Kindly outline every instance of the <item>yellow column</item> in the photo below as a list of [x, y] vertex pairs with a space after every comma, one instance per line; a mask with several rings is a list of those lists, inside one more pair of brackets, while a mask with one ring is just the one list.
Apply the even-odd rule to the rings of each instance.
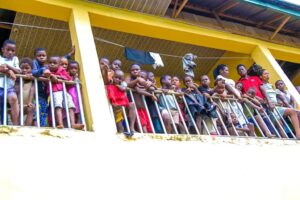
[[288, 90], [291, 94], [296, 100], [297, 104], [300, 105], [300, 96], [299, 94], [292, 83], [286, 75], [280, 66], [271, 53], [268, 48], [258, 45], [254, 50], [251, 55], [255, 62], [263, 67], [263, 68], [268, 70], [270, 74], [270, 82], [275, 88], [275, 82], [278, 80], [283, 80]]
[[105, 87], [103, 81], [100, 70], [98, 57], [92, 31], [88, 12], [79, 8], [74, 8], [72, 11], [69, 23], [70, 30], [72, 42], [76, 47], [76, 60], [80, 63], [81, 67], [80, 72], [80, 77], [82, 82], [83, 98], [86, 117], [89, 130], [100, 132], [111, 133], [116, 133], [116, 127], [113, 119], [110, 114], [108, 101], [106, 97]]

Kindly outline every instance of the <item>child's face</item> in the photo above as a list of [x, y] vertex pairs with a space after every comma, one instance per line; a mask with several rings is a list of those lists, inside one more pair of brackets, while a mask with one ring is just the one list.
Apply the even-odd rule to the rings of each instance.
[[6, 45], [2, 47], [2, 51], [3, 57], [11, 59], [9, 58], [11, 58], [15, 56], [16, 50], [16, 45], [12, 44], [6, 44]]
[[173, 84], [176, 88], [180, 87], [180, 81], [178, 77], [173, 77], [172, 80], [172, 86]]
[[68, 68], [68, 73], [69, 71], [70, 76], [75, 76], [78, 72], [78, 65], [75, 63], [71, 63]]
[[252, 98], [254, 98], [256, 95], [256, 90], [249, 88], [247, 92], [245, 93]]
[[239, 123], [235, 114], [233, 113], [229, 114], [231, 115], [232, 123], [234, 124], [238, 124]]
[[152, 81], [150, 82], [155, 82], [155, 78], [154, 73], [150, 72], [148, 74], [148, 80]]
[[60, 60], [60, 64], [66, 71], [68, 67], [69, 62], [68, 64], [68, 59], [64, 57], [61, 57]]
[[172, 81], [171, 76], [166, 76], [163, 81], [163, 84], [167, 86], [171, 86], [172, 85]]
[[236, 84], [236, 89], [240, 91], [242, 91], [243, 87], [243, 84], [239, 82]]
[[239, 66], [238, 70], [238, 74], [242, 77], [243, 77], [247, 74], [247, 70], [246, 70], [245, 66]]
[[141, 69], [139, 65], [132, 65], [130, 71], [131, 76], [134, 77], [138, 77], [139, 75], [139, 71], [140, 73]]
[[210, 83], [210, 80], [208, 76], [205, 75], [201, 77], [201, 85], [205, 87], [208, 87]]
[[113, 71], [118, 70], [120, 70], [122, 66], [122, 62], [119, 60], [115, 60], [113, 61], [111, 66]]
[[120, 85], [121, 83], [124, 79], [124, 73], [121, 71], [116, 71], [113, 78], [113, 83], [116, 85]]
[[20, 66], [22, 73], [23, 74], [31, 74], [32, 70], [32, 67], [27, 63], [22, 63]]
[[101, 58], [100, 63], [100, 67], [102, 68], [106, 66], [109, 66], [110, 63], [108, 59], [104, 58]]
[[190, 77], [185, 77], [184, 82], [186, 87], [189, 87], [194, 84], [193, 81], [194, 80]]
[[262, 81], [264, 82], [268, 82], [270, 77], [269, 76], [269, 72], [266, 70], [264, 70], [261, 76]]
[[47, 56], [46, 51], [43, 50], [41, 51], [36, 52], [35, 57], [36, 59], [39, 63], [44, 64], [46, 62], [47, 58]]
[[142, 79], [147, 80], [148, 76], [147, 78], [147, 73], [143, 71], [140, 71], [139, 73], [139, 77], [144, 78]]
[[284, 89], [285, 85], [283, 81], [278, 81], [276, 85], [276, 88], [282, 91], [284, 91]]
[[56, 72], [58, 70], [60, 58], [58, 57], [51, 57], [49, 61], [49, 68], [51, 72]]

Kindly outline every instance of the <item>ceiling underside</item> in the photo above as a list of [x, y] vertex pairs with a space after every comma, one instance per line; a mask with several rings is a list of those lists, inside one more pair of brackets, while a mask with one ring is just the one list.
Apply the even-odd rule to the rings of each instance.
[[[99, 38], [128, 47], [140, 50], [148, 51], [178, 56], [182, 56], [187, 53], [192, 53], [201, 57], [216, 57], [212, 59], [196, 59], [197, 67], [195, 71], [196, 75], [206, 74], [217, 61], [219, 57], [223, 55], [225, 51], [186, 44], [157, 39], [119, 32], [102, 29], [93, 27], [93, 32], [99, 58], [102, 57], [107, 57], [111, 60], [118, 58], [123, 62], [124, 71], [128, 73], [130, 65], [134, 62], [126, 60], [124, 56], [124, 48], [113, 44], [110, 44], [99, 41]], [[52, 55], [64, 55], [70, 51], [72, 45], [67, 23], [65, 22], [55, 20], [21, 13], [17, 13], [14, 22], [16, 24], [30, 25], [32, 27], [27, 27], [15, 25], [12, 28], [10, 38], [16, 40], [18, 49], [17, 55], [21, 58], [24, 57], [33, 57], [34, 48], [41, 47], [46, 49], [49, 56]], [[162, 59], [165, 65], [165, 67], [154, 70], [152, 66], [144, 64], [143, 69], [149, 71], [153, 71], [158, 76], [165, 74], [176, 75], [183, 76], [182, 63], [182, 59], [177, 57], [163, 56], [162, 54]], [[47, 27], [51, 29], [42, 29], [36, 27]]]

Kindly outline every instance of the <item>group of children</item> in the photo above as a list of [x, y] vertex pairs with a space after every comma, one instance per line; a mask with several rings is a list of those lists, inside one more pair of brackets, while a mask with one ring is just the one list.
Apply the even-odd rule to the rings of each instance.
[[[243, 65], [237, 65], [237, 70], [241, 77], [237, 83], [227, 77], [229, 72], [227, 65], [221, 65], [216, 68], [214, 87], [210, 87], [210, 78], [206, 75], [201, 76], [200, 81], [200, 86], [194, 83], [193, 77], [189, 76], [184, 77], [183, 82], [185, 87], [181, 88], [180, 80], [178, 76], [163, 75], [160, 79], [160, 87], [157, 86], [153, 72], [142, 71], [140, 65], [136, 64], [131, 65], [130, 70], [130, 74], [125, 78], [122, 70], [122, 62], [118, 60], [113, 61], [111, 65], [107, 58], [102, 58], [100, 62], [100, 68], [104, 78], [107, 90], [108, 98], [114, 109], [119, 132], [124, 132], [130, 136], [135, 132], [158, 133], [178, 133], [183, 134], [188, 132], [193, 133], [207, 133], [213, 135], [223, 135], [256, 136], [255, 127], [259, 128], [265, 137], [280, 137], [274, 130], [274, 126], [278, 128], [274, 118], [271, 117], [270, 112], [275, 113], [273, 104], [264, 88], [268, 84], [264, 82], [262, 67], [255, 76], [247, 76], [247, 72], [251, 73], [259, 65], [252, 65], [248, 71]], [[295, 102], [292, 98], [284, 89], [284, 83], [281, 81], [276, 81], [276, 87], [275, 98], [278, 98], [282, 105], [290, 108], [283, 108], [284, 112], [281, 117], [291, 117], [291, 122], [296, 136], [298, 139], [300, 135], [299, 128], [299, 124], [296, 111], [288, 105], [289, 101], [294, 106]], [[128, 113], [128, 118], [130, 126], [126, 129], [126, 125], [123, 121], [125, 113]], [[285, 137], [282, 129], [279, 133], [281, 137]], [[279, 92], [286, 94], [287, 99], [283, 98], [284, 95]], [[285, 126], [281, 121], [278, 125]], [[277, 121], [282, 120], [277, 116]], [[119, 64], [115, 68], [115, 63]], [[281, 110], [277, 106], [276, 110]], [[265, 119], [269, 116], [269, 120]]]
[[[39, 122], [42, 127], [50, 126], [53, 123], [51, 114], [50, 99], [53, 99], [55, 127], [60, 128], [64, 128], [66, 125], [66, 111], [69, 115], [70, 124], [72, 128], [82, 130], [85, 126], [81, 123], [78, 96], [75, 83], [66, 85], [67, 94], [63, 93], [63, 85], [62, 81], [78, 81], [79, 64], [75, 61], [69, 61], [70, 57], [75, 53], [75, 48], [73, 47], [71, 52], [65, 56], [52, 56], [47, 60], [47, 51], [43, 48], [37, 48], [34, 52], [34, 60], [28, 57], [20, 59], [20, 63], [16, 53], [16, 43], [12, 40], [5, 40], [2, 46], [2, 54], [0, 57], [0, 71], [2, 75], [0, 78], [0, 103], [1, 123], [4, 124], [4, 97], [7, 97], [7, 101], [10, 108], [9, 112], [11, 119], [13, 125], [20, 125], [20, 109], [23, 109], [24, 113], [24, 125], [30, 126], [35, 125]], [[35, 93], [35, 89], [34, 82], [35, 78], [39, 78], [37, 88], [38, 94]], [[23, 96], [23, 108], [20, 108], [19, 96]], [[65, 109], [64, 95], [66, 96], [67, 111]], [[20, 77], [22, 77], [23, 81], [20, 88]], [[4, 95], [4, 88], [7, 87], [7, 93]], [[36, 112], [36, 106], [39, 106], [39, 113]], [[38, 102], [35, 101], [36, 94], [38, 96]], [[52, 91], [52, 98], [50, 95], [50, 91]]]

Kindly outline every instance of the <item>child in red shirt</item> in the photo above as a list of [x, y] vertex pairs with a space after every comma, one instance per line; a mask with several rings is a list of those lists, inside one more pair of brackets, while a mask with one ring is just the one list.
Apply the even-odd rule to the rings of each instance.
[[[58, 56], [51, 56], [49, 60], [50, 78], [52, 83], [53, 101], [54, 106], [55, 110], [55, 117], [57, 125], [57, 128], [64, 128], [63, 123], [63, 115], [62, 113], [64, 96], [63, 93], [63, 84], [58, 80], [67, 80], [69, 81], [73, 79], [70, 76], [62, 66], [59, 66], [60, 61], [60, 57]], [[83, 124], [75, 124], [75, 116], [74, 112], [75, 110], [75, 106], [70, 95], [68, 93], [66, 94], [67, 98], [67, 104], [69, 109], [69, 113], [71, 126], [72, 128], [81, 130], [85, 127], [84, 126]], [[48, 87], [48, 91], [49, 93], [49, 89]]]

